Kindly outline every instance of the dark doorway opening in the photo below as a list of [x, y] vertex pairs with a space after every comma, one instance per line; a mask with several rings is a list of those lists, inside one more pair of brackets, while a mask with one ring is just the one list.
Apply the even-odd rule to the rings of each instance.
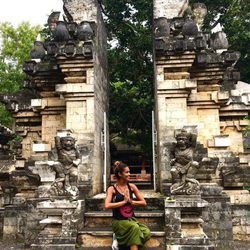
[[152, 189], [153, 187], [153, 166], [152, 159], [151, 155], [147, 155], [143, 154], [143, 152], [137, 150], [126, 148], [128, 149], [119, 149], [111, 152], [111, 164], [112, 162], [111, 171], [111, 184], [112, 184], [116, 181], [114, 173], [114, 162], [118, 160], [121, 161], [129, 166], [131, 175], [130, 176], [130, 181], [135, 184], [141, 189]]

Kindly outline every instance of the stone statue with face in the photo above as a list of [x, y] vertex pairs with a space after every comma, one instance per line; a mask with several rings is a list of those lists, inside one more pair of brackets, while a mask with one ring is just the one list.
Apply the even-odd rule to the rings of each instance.
[[78, 166], [80, 162], [79, 153], [75, 145], [75, 140], [74, 138], [70, 136], [68, 136], [60, 138], [60, 142], [61, 146], [58, 145], [57, 147], [58, 151], [58, 161], [62, 163], [65, 167], [65, 169], [69, 170], [73, 167], [74, 167]]
[[49, 162], [53, 169], [56, 173], [56, 178], [54, 182], [51, 187], [57, 195], [71, 195], [69, 194], [75, 195], [78, 193], [77, 184], [78, 170], [78, 166], [80, 163], [80, 155], [78, 150], [75, 144], [75, 140], [72, 136], [68, 135], [64, 137], [55, 137], [55, 143], [56, 147], [49, 156]]
[[[190, 178], [191, 175], [189, 174], [194, 168], [197, 169], [199, 165], [198, 162], [194, 161], [193, 158], [194, 151], [192, 147], [192, 138], [193, 140], [192, 134], [188, 133], [186, 130], [182, 129], [180, 133], [176, 135], [176, 140], [177, 142], [175, 146], [174, 153], [174, 158], [170, 161], [173, 184], [170, 189], [171, 193], [175, 194], [176, 193], [181, 194], [191, 192], [191, 191], [190, 187], [194, 188], [194, 184], [195, 186], [199, 185], [199, 182], [193, 178]], [[192, 192], [194, 191], [193, 189]]]

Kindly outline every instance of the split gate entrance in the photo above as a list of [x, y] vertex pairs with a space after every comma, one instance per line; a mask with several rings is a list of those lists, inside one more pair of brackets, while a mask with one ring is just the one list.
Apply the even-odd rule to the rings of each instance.
[[[152, 111], [152, 155], [149, 157], [144, 155], [143, 152], [137, 151], [125, 146], [121, 148], [114, 154], [109, 155], [109, 139], [107, 119], [106, 113], [104, 113], [104, 127], [101, 138], [102, 138], [103, 158], [104, 162], [103, 167], [103, 191], [105, 192], [110, 183], [114, 183], [115, 181], [114, 170], [112, 166], [115, 161], [118, 160], [128, 164], [131, 173], [130, 180], [142, 189], [146, 189], [155, 190], [157, 189], [157, 163], [156, 165], [157, 159], [156, 149], [157, 143], [157, 134], [156, 130], [155, 121], [154, 111]], [[111, 166], [106, 163], [111, 162]], [[109, 157], [111, 158], [109, 162]]]

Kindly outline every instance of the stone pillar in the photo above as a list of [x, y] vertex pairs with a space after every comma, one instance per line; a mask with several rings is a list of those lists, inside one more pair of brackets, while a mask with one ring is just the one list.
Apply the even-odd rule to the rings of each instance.
[[52, 250], [57, 249], [68, 250], [75, 249], [77, 236], [78, 231], [84, 222], [83, 221], [84, 208], [85, 204], [83, 200], [74, 201], [70, 201], [66, 199], [57, 199], [53, 201], [42, 201], [37, 203], [37, 209], [42, 212], [46, 216], [39, 222], [43, 229], [38, 235], [36, 242], [31, 245], [31, 249], [45, 249]]
[[184, 126], [189, 125], [194, 125], [188, 123], [188, 98], [193, 89], [196, 89], [197, 85], [196, 80], [190, 79], [190, 75], [187, 69], [192, 66], [195, 58], [195, 54], [191, 52], [185, 52], [182, 54], [177, 54], [173, 51], [165, 53], [160, 50], [160, 44], [156, 38], [155, 45], [155, 111], [158, 146], [158, 188], [164, 192], [168, 192], [169, 183], [171, 182], [170, 168], [169, 161], [170, 157], [169, 153], [172, 143], [174, 140], [174, 129], [180, 129]]
[[[77, 23], [79, 40], [74, 41], [73, 44], [67, 44], [64, 49], [59, 52], [60, 56], [57, 56], [57, 62], [64, 76], [65, 83], [56, 85], [56, 92], [62, 96], [66, 103], [66, 129], [71, 130], [76, 138], [79, 148], [87, 146], [91, 149], [91, 154], [82, 158], [82, 163], [79, 167], [79, 183], [84, 193], [88, 192], [94, 194], [103, 191], [104, 155], [104, 146], [102, 143], [102, 135], [105, 127], [109, 127], [104, 122], [104, 112], [108, 113], [108, 94], [107, 71], [106, 46], [106, 32], [99, 5], [96, 0], [81, 1], [77, 0], [70, 1], [64, 0], [64, 6], [67, 11], [67, 17]], [[80, 25], [87, 25], [92, 32], [91, 36], [85, 38], [81, 41], [79, 30]], [[106, 142], [106, 154], [109, 155], [108, 139]], [[73, 48], [74, 52], [65, 56]], [[109, 160], [105, 163], [109, 166]], [[109, 170], [106, 175], [109, 176]]]
[[190, 79], [190, 74], [188, 70], [193, 64], [195, 57], [194, 51], [188, 51], [184, 52], [183, 48], [183, 44], [179, 43], [177, 48], [184, 53], [175, 53], [174, 42], [170, 34], [170, 25], [169, 20], [175, 17], [181, 17], [187, 7], [188, 1], [184, 0], [175, 1], [169, 0], [168, 1], [154, 0], [153, 14], [154, 16], [154, 51], [155, 73], [155, 114], [157, 134], [157, 154], [158, 178], [157, 188], [163, 192], [168, 193], [171, 180], [169, 161], [172, 142], [174, 141], [174, 129], [179, 129], [188, 123], [188, 116], [187, 99], [190, 94], [191, 90], [197, 87], [196, 81]]
[[56, 97], [52, 95], [51, 97], [45, 97], [41, 99], [33, 99], [31, 102], [33, 109], [39, 111], [41, 115], [42, 119], [42, 129], [41, 133], [42, 137], [41, 140], [49, 144], [50, 148], [54, 147], [54, 138], [58, 130], [62, 129], [66, 127], [66, 121], [65, 123], [66, 117], [65, 104], [65, 100], [60, 98], [61, 97]]
[[[225, 78], [225, 73], [239, 57], [237, 52], [227, 51], [228, 43], [226, 39], [219, 42], [219, 47], [213, 47], [218, 41], [199, 30], [199, 29], [189, 9], [186, 13], [186, 17], [182, 17], [183, 11], [185, 11], [187, 1], [160, 1], [154, 0], [154, 52], [155, 74], [155, 112], [158, 146], [157, 150], [158, 168], [158, 188], [162, 191], [168, 193], [168, 186], [171, 181], [169, 160], [172, 142], [174, 141], [174, 130], [186, 127], [196, 126], [198, 142], [204, 145], [208, 150], [208, 156], [215, 157], [214, 152], [229, 147], [226, 145], [220, 146], [216, 146], [217, 141], [227, 143], [227, 138], [224, 140], [220, 140], [220, 117], [222, 113], [230, 99], [230, 94], [226, 91], [221, 91], [220, 85]], [[203, 14], [205, 14], [205, 6], [203, 6]], [[208, 52], [209, 48], [213, 49]]]
[[202, 213], [204, 223], [203, 227], [206, 234], [214, 244], [218, 250], [222, 250], [227, 249], [229, 250], [234, 249], [233, 244], [233, 227], [234, 221], [237, 221], [237, 219], [233, 217], [233, 213], [229, 198], [225, 191], [222, 192], [223, 188], [216, 185], [205, 185], [202, 187], [203, 191], [202, 199], [206, 200], [208, 204], [203, 210]]
[[90, 58], [81, 57], [73, 59], [69, 59], [64, 57], [59, 57], [58, 62], [62, 71], [65, 75], [66, 84], [57, 84], [56, 89], [57, 93], [59, 93], [63, 96], [66, 103], [66, 129], [73, 131], [78, 143], [81, 144], [87, 139], [93, 140], [94, 135], [93, 135], [95, 127], [94, 120], [95, 122], [95, 110], [94, 101], [95, 103], [94, 86], [93, 62], [94, 61]]
[[215, 249], [206, 235], [203, 230], [202, 210], [209, 205], [204, 199], [203, 201], [199, 195], [192, 195], [190, 196], [176, 196], [175, 199], [171, 199], [167, 198], [165, 201], [166, 235], [166, 244], [167, 250], [189, 250], [196, 249], [207, 250], [211, 250]]

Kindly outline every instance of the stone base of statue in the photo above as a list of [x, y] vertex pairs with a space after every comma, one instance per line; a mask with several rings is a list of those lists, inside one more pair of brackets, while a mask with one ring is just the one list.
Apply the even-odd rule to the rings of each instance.
[[39, 234], [37, 238], [37, 242], [31, 245], [31, 249], [42, 249], [40, 250], [49, 249], [54, 250], [59, 249], [66, 250], [75, 249], [76, 242], [77, 238], [77, 233], [79, 229], [79, 225], [83, 224], [83, 220], [84, 204], [83, 200], [74, 201], [70, 201], [67, 197], [59, 197], [53, 200], [48, 200], [42, 201], [37, 204], [37, 209], [47, 216], [39, 222], [41, 226], [42, 224], [43, 230]]
[[210, 250], [215, 249], [213, 245], [203, 230], [203, 226], [202, 211], [208, 204], [205, 200], [201, 199], [200, 195], [177, 195], [173, 198], [167, 198], [165, 201], [166, 228], [166, 240], [167, 250], [194, 250], [192, 249]]
[[179, 182], [178, 183], [174, 183], [170, 188], [170, 190], [171, 194], [176, 195], [183, 195], [188, 194], [186, 195], [196, 194], [200, 194], [200, 185], [198, 181], [194, 179], [189, 179], [192, 181], [187, 181], [183, 183]]

